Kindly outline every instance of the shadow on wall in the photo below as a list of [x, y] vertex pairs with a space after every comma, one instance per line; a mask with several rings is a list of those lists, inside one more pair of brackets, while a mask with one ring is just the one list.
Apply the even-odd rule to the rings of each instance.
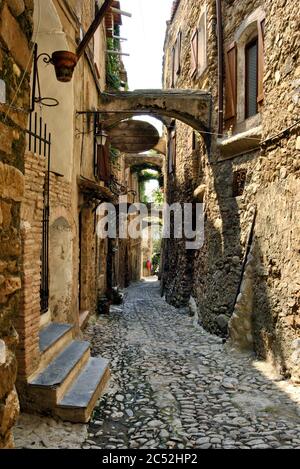
[[[297, 341], [297, 329], [296, 318], [299, 313], [299, 305], [296, 301], [292, 310], [294, 314], [288, 315], [284, 312], [278, 309], [276, 304], [272, 304], [272, 300], [269, 293], [276, 280], [281, 281], [281, 269], [273, 261], [269, 261], [269, 265], [264, 265], [264, 258], [259, 245], [259, 241], [255, 239], [254, 253], [256, 261], [256, 266], [254, 276], [253, 322], [252, 324], [255, 350], [259, 357], [271, 362], [282, 376], [289, 379], [293, 374], [293, 378], [300, 383], [300, 352], [300, 344], [299, 331]], [[295, 346], [291, 346], [294, 342]]]
[[205, 217], [205, 235], [204, 246], [196, 253], [193, 284], [194, 284], [193, 294], [197, 300], [203, 325], [212, 332], [227, 336], [227, 326], [233, 310], [240, 279], [243, 254], [241, 240], [242, 227], [241, 229], [240, 210], [237, 200], [234, 196], [233, 189], [234, 168], [231, 161], [226, 161], [221, 163], [209, 162], [207, 152], [206, 159], [210, 173], [209, 178], [212, 182], [213, 188], [210, 182], [204, 178], [201, 183], [206, 184]]

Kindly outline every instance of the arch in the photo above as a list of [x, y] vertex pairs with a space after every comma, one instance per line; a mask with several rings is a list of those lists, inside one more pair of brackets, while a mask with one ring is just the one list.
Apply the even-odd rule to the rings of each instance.
[[154, 154], [153, 155], [148, 153], [149, 154], [131, 154], [126, 155], [125, 159], [125, 163], [126, 167], [138, 166], [140, 165], [149, 164], [149, 167], [153, 166], [157, 167], [161, 170], [163, 167], [164, 163], [164, 159], [162, 156]]
[[[43, 106], [42, 111], [42, 117], [52, 135], [51, 156], [51, 170], [56, 173], [62, 175], [69, 181], [71, 181], [72, 173], [73, 150], [74, 128], [73, 119], [74, 100], [73, 83], [58, 83], [52, 65], [46, 65], [40, 58], [38, 65], [42, 96], [56, 98], [59, 102], [59, 107], [49, 107]], [[33, 37], [38, 46], [38, 54], [46, 53], [50, 55], [57, 50], [70, 50], [67, 36], [57, 10], [54, 1], [34, 0], [34, 30]], [[35, 110], [39, 112], [38, 105]]]
[[50, 227], [50, 249], [51, 255], [49, 261], [50, 293], [49, 301], [52, 318], [53, 321], [62, 323], [70, 320], [72, 297], [73, 257], [73, 237], [71, 227], [67, 219], [62, 216], [54, 221]]
[[152, 116], [161, 120], [168, 126], [168, 119], [178, 119], [196, 130], [206, 132], [210, 130], [211, 110], [212, 102], [211, 93], [204, 91], [178, 90], [138, 90], [140, 91], [125, 92], [102, 93], [100, 97], [100, 105], [99, 112], [105, 116], [105, 127], [111, 127], [116, 123], [130, 117], [144, 114]]

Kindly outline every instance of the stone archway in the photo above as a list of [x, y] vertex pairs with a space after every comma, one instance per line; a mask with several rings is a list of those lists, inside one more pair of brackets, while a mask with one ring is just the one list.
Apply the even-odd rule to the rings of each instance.
[[168, 119], [176, 119], [181, 121], [198, 131], [209, 132], [211, 124], [211, 116], [212, 98], [210, 93], [206, 91], [176, 90], [140, 90], [131, 92], [118, 92], [102, 93], [100, 96], [100, 104], [99, 113], [105, 117], [105, 127], [109, 128], [115, 124], [132, 116], [146, 114], [157, 118], [161, 120], [166, 124]]
[[53, 321], [61, 323], [72, 321], [70, 317], [70, 313], [72, 301], [72, 260], [73, 246], [71, 226], [64, 217], [61, 217], [56, 219], [50, 228], [50, 249], [51, 255], [49, 261], [50, 291], [50, 306], [52, 318]]

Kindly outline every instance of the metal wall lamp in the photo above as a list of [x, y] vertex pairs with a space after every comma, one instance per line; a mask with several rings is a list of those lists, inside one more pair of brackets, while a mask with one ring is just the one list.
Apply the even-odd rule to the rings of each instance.
[[98, 146], [103, 146], [103, 148], [106, 144], [108, 136], [107, 132], [104, 132], [106, 131], [102, 129], [101, 125], [96, 129], [95, 136], [96, 142]]

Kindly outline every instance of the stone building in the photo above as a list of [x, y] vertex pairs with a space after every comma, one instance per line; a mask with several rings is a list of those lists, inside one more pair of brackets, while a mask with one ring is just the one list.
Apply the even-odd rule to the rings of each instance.
[[200, 132], [175, 119], [168, 126], [167, 197], [169, 203], [180, 202], [203, 203], [205, 212], [205, 236], [203, 248], [196, 250], [185, 250], [185, 240], [172, 239], [165, 243], [163, 284], [167, 300], [177, 306], [187, 304], [192, 296], [196, 301], [201, 322], [206, 329], [227, 337], [229, 332], [232, 342], [241, 348], [254, 349], [259, 356], [272, 360], [284, 376], [300, 380], [299, 245], [299, 149], [299, 25], [297, 21], [297, 4], [289, 0], [237, 2], [233, 0], [207, 1], [175, 0], [166, 35], [164, 65], [164, 88], [203, 90], [211, 94], [210, 124]]
[[[112, 184], [113, 172], [110, 163], [110, 142], [102, 128], [102, 123], [97, 112], [100, 93], [111, 86], [111, 80], [115, 79], [114, 86], [123, 87], [126, 76], [121, 59], [117, 60], [118, 69], [113, 77], [109, 72], [110, 61], [106, 51], [119, 56], [118, 30], [121, 23], [120, 2], [97, 1], [91, 2], [56, 0], [46, 2], [42, 0], [6, 0], [0, 2], [0, 281], [0, 447], [12, 447], [13, 442], [10, 430], [19, 412], [19, 400], [23, 410], [50, 412], [72, 421], [88, 421], [95, 403], [109, 379], [108, 361], [100, 358], [91, 358], [89, 344], [81, 340], [81, 331], [90, 315], [96, 311], [99, 296], [106, 293], [111, 279], [109, 269], [111, 255], [109, 242], [97, 237], [97, 206], [103, 201], [115, 202], [117, 193]], [[69, 65], [54, 69], [54, 51], [68, 51], [65, 56], [74, 61], [75, 51], [77, 56], [73, 78], [68, 81]], [[106, 10], [105, 17], [85, 48], [79, 53], [83, 38], [95, 19], [107, 5], [115, 8]]]
[[31, 64], [31, 58], [30, 43], [32, 31], [32, 9], [26, 8], [23, 2], [9, 1], [0, 1], [0, 8], [0, 448], [9, 448], [13, 446], [13, 441], [11, 430], [19, 411], [19, 402], [15, 387], [17, 371], [16, 350], [18, 342], [18, 335], [16, 329], [16, 319], [19, 313], [22, 281], [21, 276], [21, 259], [22, 253], [20, 219], [20, 204], [23, 199], [25, 190], [24, 165], [25, 139], [25, 132], [27, 121], [30, 91], [30, 75], [28, 71]]

